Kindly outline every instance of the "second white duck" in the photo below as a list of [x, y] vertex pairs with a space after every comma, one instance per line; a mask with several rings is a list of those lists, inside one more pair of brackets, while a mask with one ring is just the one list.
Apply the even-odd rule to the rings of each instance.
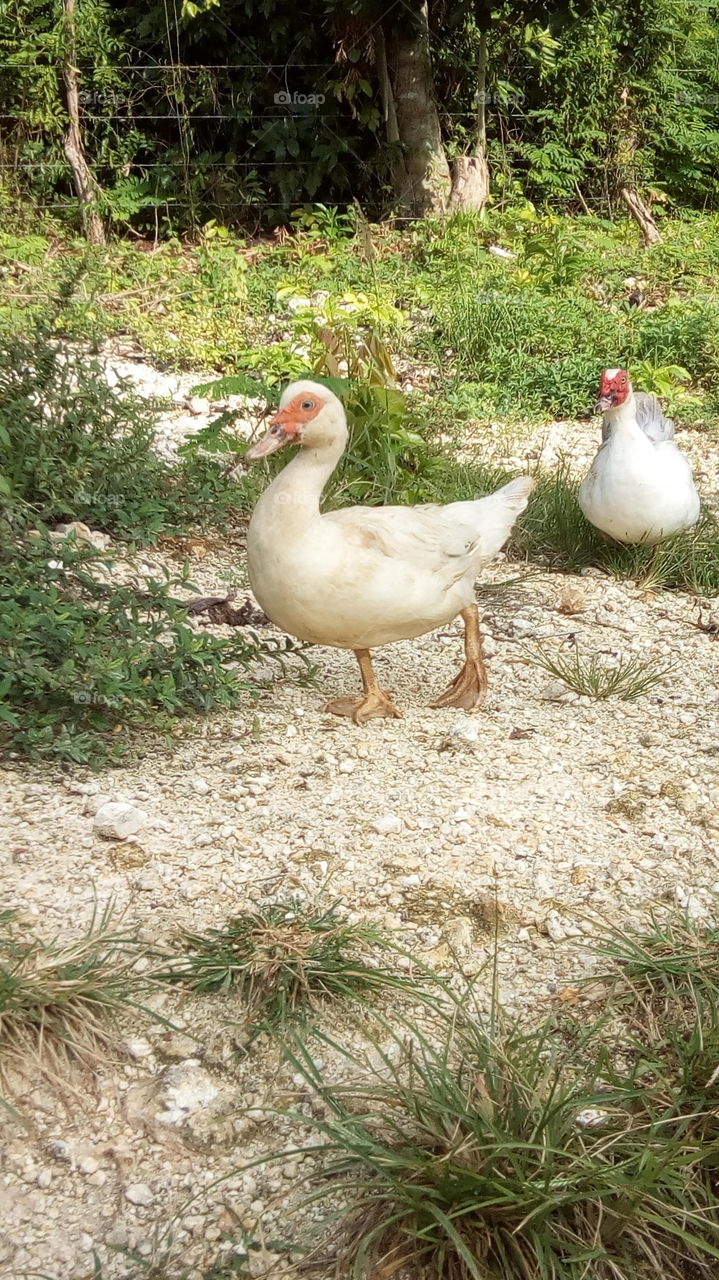
[[655, 544], [693, 526], [699, 518], [700, 504], [689, 461], [674, 443], [674, 423], [666, 418], [656, 397], [634, 392], [626, 370], [610, 368], [602, 373], [596, 412], [603, 414], [603, 442], [579, 491], [579, 504], [586, 518], [605, 535], [617, 542]]
[[372, 717], [401, 715], [388, 694], [377, 683], [370, 658], [370, 648], [421, 635], [446, 624], [459, 614], [464, 618], [466, 661], [460, 673], [434, 706], [455, 706], [474, 711], [483, 701], [486, 683], [474, 583], [480, 569], [501, 549], [535, 485], [531, 477], [519, 477], [486, 498], [434, 506], [351, 507], [322, 514], [320, 508], [321, 495], [347, 444], [348, 433], [343, 405], [327, 387], [303, 380], [287, 387], [265, 437], [246, 452], [247, 460], [265, 457], [286, 445], [299, 444], [299, 452], [266, 489], [255, 508], [248, 533], [248, 566], [251, 585], [259, 604], [276, 625], [304, 641], [355, 650], [364, 687], [362, 696], [332, 699], [325, 709], [363, 724]]

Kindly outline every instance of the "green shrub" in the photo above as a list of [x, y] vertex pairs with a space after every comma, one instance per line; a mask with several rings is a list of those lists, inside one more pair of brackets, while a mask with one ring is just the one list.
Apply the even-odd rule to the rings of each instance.
[[97, 359], [54, 342], [41, 320], [29, 337], [6, 335], [0, 339], [0, 443], [3, 447], [0, 483], [10, 500], [30, 505], [42, 522], [78, 519], [111, 532], [147, 539], [167, 521], [163, 492], [169, 485], [168, 467], [153, 453], [153, 413], [125, 388], [111, 389]]
[[76, 519], [123, 538], [141, 542], [153, 541], [161, 530], [222, 523], [229, 509], [239, 504], [238, 489], [215, 460], [197, 451], [171, 466], [153, 451], [158, 405], [139, 398], [128, 382], [110, 388], [101, 361], [85, 349], [59, 341], [54, 334], [57, 315], [67, 316], [67, 299], [44, 308], [27, 333], [0, 333], [0, 493], [10, 504], [31, 507], [37, 520], [47, 524]]
[[715, 301], [698, 302], [693, 300], [673, 299], [656, 311], [643, 314], [637, 320], [635, 334], [635, 348], [637, 357], [651, 362], [655, 365], [678, 365], [687, 370], [692, 377], [716, 384], [719, 380], [719, 295]]
[[137, 729], [171, 732], [177, 717], [234, 705], [241, 691], [254, 687], [242, 672], [256, 659], [281, 656], [281, 643], [239, 633], [228, 641], [197, 633], [187, 624], [185, 609], [172, 593], [176, 587], [189, 585], [184, 577], [146, 582], [142, 587], [112, 583], [112, 568], [106, 557], [71, 540], [53, 540], [41, 530], [38, 538], [0, 521], [0, 745], [33, 757], [47, 756], [88, 763], [115, 762], [129, 750], [128, 730]]

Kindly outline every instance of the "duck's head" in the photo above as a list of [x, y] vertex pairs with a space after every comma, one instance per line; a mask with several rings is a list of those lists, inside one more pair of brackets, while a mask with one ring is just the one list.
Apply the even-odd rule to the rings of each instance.
[[311, 449], [336, 448], [344, 449], [347, 437], [346, 417], [342, 404], [336, 395], [327, 388], [311, 380], [302, 380], [291, 383], [283, 392], [277, 412], [270, 419], [269, 428], [264, 437], [248, 449], [245, 455], [247, 462], [268, 456], [288, 444], [297, 444]]
[[626, 371], [622, 369], [605, 369], [600, 377], [599, 396], [594, 411], [597, 415], [620, 407], [627, 399], [632, 392], [632, 386]]

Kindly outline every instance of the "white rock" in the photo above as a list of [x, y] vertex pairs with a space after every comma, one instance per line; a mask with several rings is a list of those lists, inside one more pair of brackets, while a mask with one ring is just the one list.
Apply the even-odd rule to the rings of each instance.
[[350, 759], [345, 759], [340, 762], [339, 767], [339, 771], [345, 774], [350, 774], [354, 772], [355, 768], [355, 762]]
[[207, 795], [211, 789], [207, 781], [199, 777], [191, 779], [190, 784], [194, 792], [199, 795]]
[[125, 1041], [125, 1047], [130, 1055], [137, 1060], [147, 1057], [152, 1053], [152, 1048], [148, 1041], [142, 1038], [131, 1038]]
[[585, 1128], [593, 1128], [602, 1126], [609, 1119], [609, 1112], [598, 1109], [587, 1108], [576, 1114], [576, 1124]]
[[101, 806], [96, 812], [93, 823], [93, 827], [96, 834], [106, 839], [117, 840], [124, 840], [140, 831], [148, 822], [147, 816], [143, 811], [128, 803], [120, 801], [109, 801]]
[[533, 622], [520, 618], [515, 618], [512, 623], [515, 633], [520, 636], [528, 636], [533, 634], [535, 630], [535, 625]]
[[214, 1079], [200, 1064], [198, 1060], [191, 1058], [167, 1069], [164, 1078], [164, 1102], [165, 1110], [157, 1116], [162, 1123], [173, 1125], [181, 1125], [194, 1113], [206, 1111], [217, 1105], [220, 1095], [220, 1088]]
[[105, 1237], [105, 1243], [109, 1246], [113, 1246], [119, 1248], [123, 1248], [127, 1246], [129, 1239], [127, 1228], [124, 1223], [118, 1222], [112, 1226]]
[[99, 1167], [98, 1162], [94, 1157], [90, 1156], [80, 1157], [77, 1163], [77, 1168], [80, 1173], [87, 1176], [96, 1173]]
[[44, 1168], [39, 1171], [37, 1175], [36, 1182], [39, 1187], [46, 1190], [52, 1183], [52, 1173], [50, 1169]]
[[452, 726], [448, 733], [447, 737], [459, 744], [473, 744], [479, 742], [479, 729], [474, 721], [463, 719]]
[[543, 931], [549, 936], [552, 941], [558, 942], [564, 940], [568, 935], [562, 919], [557, 911], [555, 910], [549, 912], [543, 924]]
[[51, 1153], [55, 1159], [72, 1164], [74, 1161], [74, 1156], [70, 1144], [63, 1140], [56, 1140], [51, 1143], [50, 1148]]
[[131, 1204], [144, 1207], [152, 1204], [155, 1198], [149, 1186], [144, 1183], [134, 1183], [127, 1186], [125, 1190], [125, 1197]]
[[372, 824], [372, 828], [377, 834], [384, 835], [396, 834], [402, 831], [403, 825], [403, 821], [395, 814], [391, 813], [387, 813], [376, 819]]
[[81, 521], [73, 521], [68, 523], [63, 523], [56, 526], [54, 533], [67, 537], [74, 536], [78, 543], [83, 542], [90, 544], [97, 549], [104, 550], [110, 547], [112, 539], [108, 535], [92, 530]]

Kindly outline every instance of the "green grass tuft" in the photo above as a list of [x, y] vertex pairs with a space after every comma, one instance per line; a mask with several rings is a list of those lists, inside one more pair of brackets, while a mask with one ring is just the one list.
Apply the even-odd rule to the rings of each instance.
[[714, 1276], [719, 1256], [719, 1213], [714, 1184], [719, 1138], [700, 1138], [695, 1096], [682, 1092], [679, 1081], [672, 1097], [661, 1087], [646, 1087], [668, 1071], [659, 1051], [648, 1045], [642, 1060], [635, 1054], [619, 1068], [608, 1048], [604, 1018], [584, 1027], [563, 1027], [552, 1018], [529, 1030], [502, 1016], [495, 1006], [488, 1023], [468, 999], [453, 1001], [426, 1035], [410, 1025], [386, 1032], [359, 1073], [355, 1053], [326, 1036], [320, 1042], [341, 1056], [343, 1084], [324, 1081], [306, 1048], [297, 1043], [290, 1059], [323, 1104], [324, 1116], [312, 1122], [320, 1136], [322, 1172], [307, 1204], [335, 1193], [331, 1248], [337, 1277], [360, 1279], [405, 1274], [431, 1280], [644, 1280], [659, 1274], [671, 1280]]
[[212, 929], [204, 933], [185, 932], [181, 937], [187, 954], [158, 973], [158, 978], [183, 984], [188, 990], [197, 993], [238, 991], [247, 1002], [250, 1020], [258, 1028], [281, 1027], [291, 1019], [302, 1019], [327, 999], [361, 998], [386, 988], [406, 990], [409, 980], [367, 959], [369, 952], [386, 951], [392, 944], [372, 925], [343, 922], [335, 906], [322, 910], [297, 906], [269, 905], [236, 917], [222, 929]]
[[592, 948], [600, 961], [611, 960], [611, 970], [585, 980], [592, 993], [579, 1018], [563, 1010], [534, 1024], [509, 1018], [498, 1004], [495, 979], [489, 1013], [480, 1012], [472, 986], [457, 994], [447, 983], [425, 1008], [421, 1026], [395, 1012], [368, 1041], [364, 1055], [317, 1031], [323, 1057], [333, 1061], [330, 1080], [317, 1065], [313, 1049], [295, 1035], [285, 1047], [290, 1061], [315, 1096], [310, 1119], [306, 1108], [295, 1118], [318, 1134], [319, 1143], [306, 1145], [321, 1165], [312, 1188], [299, 1205], [303, 1213], [323, 1203], [321, 1238], [307, 1265], [349, 1280], [398, 1276], [428, 1280], [651, 1280], [709, 1280], [717, 1275], [719, 1255], [719, 1125], [716, 1102], [719, 1073], [719, 929], [675, 918], [644, 933], [605, 928]]
[[634, 655], [619, 660], [611, 666], [594, 653], [584, 658], [575, 645], [569, 656], [544, 650], [527, 651], [527, 660], [562, 682], [578, 694], [601, 700], [615, 696], [624, 701], [633, 701], [651, 691], [656, 685], [661, 683], [672, 668], [668, 666], [658, 667], [652, 662], [643, 661]]
[[136, 940], [114, 928], [110, 909], [97, 919], [93, 918], [85, 933], [71, 942], [46, 941], [19, 931], [12, 910], [0, 914], [0, 1076], [17, 1067], [27, 1070], [29, 1064], [66, 1084], [69, 1067], [75, 1062], [93, 1068], [115, 1050], [117, 1017], [128, 1008], [137, 1008], [138, 976], [132, 971], [140, 953]]

